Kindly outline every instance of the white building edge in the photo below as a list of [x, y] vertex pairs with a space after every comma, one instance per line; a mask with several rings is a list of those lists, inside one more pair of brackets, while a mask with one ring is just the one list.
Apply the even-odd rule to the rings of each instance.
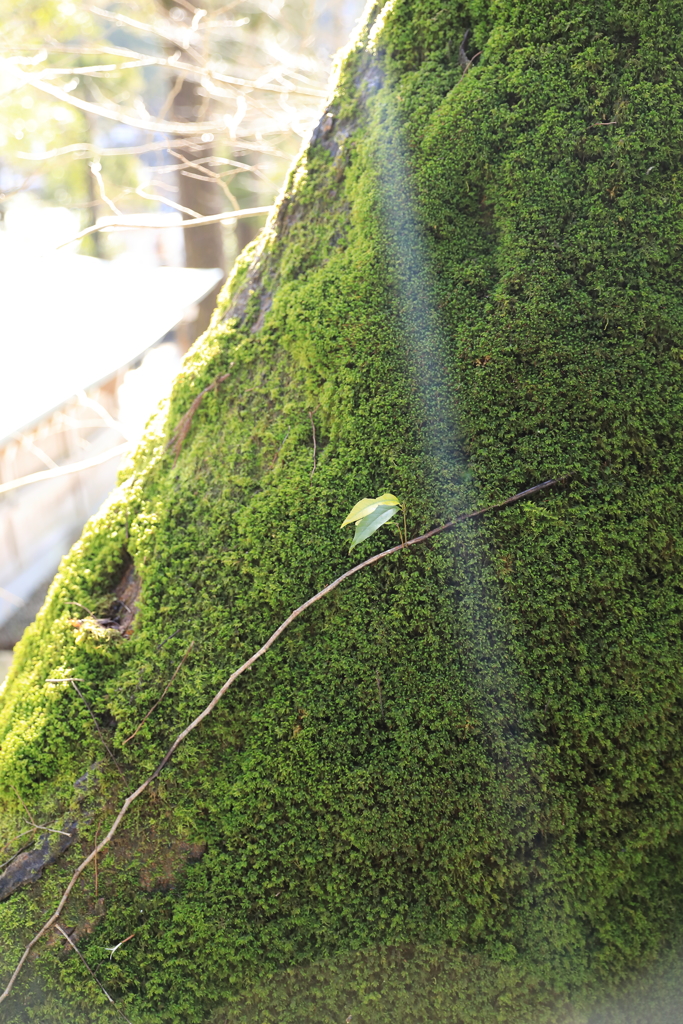
[[[168, 267], [132, 267], [70, 254], [27, 261], [4, 261], [0, 269], [0, 648], [12, 647], [24, 625], [32, 619], [61, 558], [77, 538], [86, 519], [95, 512], [114, 485], [126, 431], [118, 424], [120, 387], [126, 373], [179, 324], [192, 317], [191, 309], [223, 278], [221, 270]], [[15, 483], [39, 472], [44, 478], [16, 487]], [[83, 467], [65, 476], [59, 468], [78, 465]], [[144, 409], [144, 419], [154, 410]]]

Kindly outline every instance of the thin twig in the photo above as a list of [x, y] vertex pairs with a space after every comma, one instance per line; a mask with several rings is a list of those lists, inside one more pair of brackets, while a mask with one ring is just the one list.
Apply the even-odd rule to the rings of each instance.
[[189, 431], [195, 414], [204, 397], [209, 393], [214, 390], [223, 382], [229, 378], [234, 363], [231, 363], [228, 371], [216, 378], [197, 395], [187, 411], [180, 420], [174, 436], [169, 445], [173, 447], [175, 455], [177, 460], [184, 441]]
[[31, 819], [25, 819], [26, 823], [30, 824], [34, 830], [51, 832], [57, 834], [61, 834], [71, 838], [73, 837], [73, 833], [62, 830], [51, 828], [47, 826], [41, 826], [36, 823]]
[[[184, 71], [226, 84], [246, 89], [250, 92], [272, 92], [286, 95], [299, 94], [323, 100], [327, 94], [325, 90], [311, 85], [298, 86], [291, 84], [278, 84], [262, 80], [263, 76], [256, 80], [251, 80], [223, 74], [215, 70], [210, 64], [198, 65], [189, 64], [175, 57], [164, 58], [158, 55], [143, 54], [133, 50], [117, 47], [100, 45], [96, 47], [80, 47], [51, 44], [51, 52], [81, 55], [107, 54], [128, 57], [134, 60], [172, 69]], [[24, 46], [23, 50], [43, 49], [42, 45], [38, 47]], [[82, 71], [76, 66], [70, 69], [75, 75]], [[51, 68], [42, 70], [50, 72], [57, 69]]]
[[[34, 180], [41, 172], [42, 168], [39, 168], [25, 178], [23, 183], [10, 191], [6, 192], [4, 191], [0, 192], [0, 202], [5, 202], [15, 196], [27, 190], [31, 185]], [[42, 155], [39, 159], [42, 161], [46, 158]]]
[[110, 951], [110, 962], [114, 954], [118, 949], [135, 936], [135, 933], [132, 933], [123, 940], [112, 947], [103, 947], [108, 951]]
[[166, 121], [161, 122], [129, 114], [115, 106], [107, 106], [86, 101], [52, 84], [38, 75], [25, 74], [23, 84], [30, 85], [56, 99], [89, 113], [145, 131], [177, 134], [181, 136], [199, 135], [209, 132], [216, 133], [224, 130], [225, 125], [218, 122], [195, 122], [191, 123]]
[[[31, 840], [23, 846], [17, 851], [9, 858], [0, 865], [0, 872], [8, 865], [18, 857], [20, 853], [24, 852], [27, 849], [33, 844], [33, 837]], [[14, 838], [16, 839], [27, 833], [23, 832]], [[31, 830], [25, 830], [28, 831], [33, 831]]]
[[31, 438], [18, 431], [11, 434], [12, 438], [16, 440], [25, 447], [49, 469], [54, 469], [58, 468], [58, 464], [45, 452], [37, 445], [33, 442]]
[[101, 164], [99, 160], [94, 160], [90, 165], [90, 169], [97, 182], [102, 201], [107, 205], [115, 216], [121, 216], [121, 212], [114, 203], [107, 195], [101, 172]]
[[101, 454], [85, 460], [34, 473], [0, 484], [0, 495], [4, 494], [16, 489], [35, 483], [77, 473], [104, 463], [123, 454], [129, 447], [129, 443], [127, 442], [109, 449]]
[[175, 670], [170, 680], [167, 684], [161, 696], [147, 713], [132, 734], [123, 741], [121, 745], [122, 747], [129, 743], [137, 734], [148, 719], [160, 704], [186, 660], [190, 652], [194, 645], [194, 641], [192, 641]]
[[[199, 157], [194, 161], [186, 161], [182, 154], [175, 152], [170, 143], [166, 147], [170, 156], [180, 158], [183, 162], [176, 164], [166, 164], [155, 168], [156, 175], [171, 173], [183, 169], [186, 165], [202, 170], [206, 164], [213, 164], [219, 166], [230, 166], [232, 174], [244, 170], [263, 173], [257, 165], [248, 164], [242, 161], [217, 156], [213, 154], [209, 156]], [[194, 149], [200, 148], [196, 142], [188, 144]]]
[[313, 411], [309, 410], [309, 416], [311, 421], [313, 442], [313, 468], [311, 474], [312, 477], [316, 470], [317, 450], [316, 433], [314, 420], [313, 415]]
[[175, 80], [172, 88], [167, 95], [161, 108], [157, 116], [161, 121], [165, 118], [173, 103], [173, 102], [180, 91], [187, 77], [187, 72], [182, 72], [174, 78]]
[[473, 57], [469, 59], [463, 70], [463, 77], [468, 71], [477, 57], [481, 55], [483, 51], [478, 51]]
[[37, 829], [38, 827], [33, 818], [19, 791], [11, 781], [8, 783], [15, 793], [28, 817], [28, 821], [34, 829]]
[[[199, 177], [195, 175], [192, 177], [198, 177], [198, 180], [213, 181], [223, 190], [235, 210], [239, 209], [239, 205], [238, 201], [220, 175], [210, 169], [204, 164], [213, 157], [206, 158], [201, 161], [190, 161], [181, 153], [169, 149], [168, 154], [183, 162], [180, 166], [181, 173], [187, 173], [183, 168], [190, 167], [203, 171], [206, 177]], [[243, 164], [242, 168], [249, 166]]]
[[[99, 231], [107, 232], [133, 228], [138, 229], [152, 229], [157, 230], [181, 227], [185, 229], [191, 227], [215, 223], [229, 222], [239, 219], [272, 212], [273, 206], [260, 207], [228, 211], [222, 213], [193, 218], [180, 221], [160, 220], [140, 221], [135, 219], [137, 215], [98, 218], [97, 223], [83, 230], [55, 247], [59, 249], [78, 241], [90, 234]], [[161, 199], [162, 202], [167, 203], [167, 199]]]
[[124, 780], [127, 781], [126, 777], [123, 771], [103, 736], [96, 718], [88, 701], [78, 686], [76, 682], [82, 682], [82, 679], [77, 680], [71, 677], [60, 679], [49, 679], [48, 682], [70, 682], [71, 684], [83, 701], [94, 723], [100, 739], [107, 753]]
[[[94, 618], [95, 617], [92, 611], [86, 606], [82, 603], [74, 600], [70, 600], [65, 603], [76, 605], [84, 609], [88, 614], [90, 616]], [[52, 682], [59, 681], [68, 681], [66, 680], [49, 679], [48, 681]]]
[[283, 448], [285, 443], [288, 438], [291, 431], [288, 430], [283, 440], [276, 451], [274, 459], [269, 467], [269, 471], [273, 469], [277, 463], [280, 454]]
[[[38, 825], [35, 821], [31, 813], [23, 799], [18, 789], [10, 782], [10, 786], [14, 791], [26, 813], [25, 822], [32, 827], [28, 831], [46, 831], [58, 834], [62, 834], [72, 838], [72, 833], [66, 831], [45, 826]], [[22, 832], [14, 838], [17, 839], [26, 833]], [[15, 854], [10, 860], [15, 859], [13, 858], [19, 854]]]
[[[76, 158], [86, 159], [125, 155], [138, 155], [153, 152], [167, 150], [172, 146], [175, 148], [184, 147], [194, 148], [197, 140], [185, 139], [171, 142], [167, 140], [126, 147], [105, 148], [97, 146], [91, 143], [75, 143], [37, 154], [33, 153], [18, 152], [16, 156], [23, 160], [42, 161], [65, 155], [72, 155]], [[156, 173], [165, 172], [165, 168], [156, 168]]]
[[[199, 219], [202, 215], [193, 209], [183, 206], [166, 197], [148, 193], [143, 186], [139, 186], [133, 191], [142, 198], [152, 201], [162, 203], [178, 212], [186, 214], [193, 220]], [[160, 187], [168, 188], [167, 184]]]
[[96, 413], [104, 423], [116, 430], [123, 437], [127, 440], [131, 440], [124, 426], [120, 421], [116, 420], [102, 404], [92, 397], [87, 394], [84, 389], [77, 393], [76, 399], [80, 405], [89, 409]]
[[0, 597], [4, 600], [18, 608], [22, 608], [25, 607], [26, 603], [23, 599], [0, 586]]
[[[236, 670], [219, 689], [211, 700], [192, 722], [179, 733], [154, 770], [124, 801], [106, 836], [77, 867], [65, 889], [53, 914], [28, 943], [5, 989], [0, 995], [0, 1004], [8, 997], [23, 966], [35, 945], [57, 922], [79, 877], [98, 853], [110, 843], [130, 807], [160, 774], [180, 745], [210, 714], [235, 681], [254, 665], [273, 645], [295, 620], [309, 608], [336, 589], [340, 584], [365, 568], [404, 549], [404, 544], [398, 544], [368, 558], [352, 567], [299, 606], [280, 624], [263, 645]], [[450, 521], [406, 542], [406, 547], [420, 544], [468, 520], [476, 518], [488, 512], [503, 508], [567, 480], [572, 474], [566, 474], [561, 477], [547, 480], [497, 503], [461, 515]]]
[[55, 924], [55, 927], [71, 946], [99, 988], [116, 1011], [127, 1024], [131, 1024], [128, 1018], [120, 1009], [96, 976], [81, 953], [79, 949], [70, 936], [59, 924]]

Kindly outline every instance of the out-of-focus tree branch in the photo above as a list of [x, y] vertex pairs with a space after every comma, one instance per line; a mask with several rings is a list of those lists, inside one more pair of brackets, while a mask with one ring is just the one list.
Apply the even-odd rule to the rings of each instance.
[[[81, 0], [23, 0], [20, 13], [14, 0], [0, 0], [0, 93], [5, 97], [0, 117], [1, 204], [23, 189], [21, 165], [28, 160], [36, 167], [27, 190], [81, 214], [81, 228], [66, 243], [93, 239], [89, 253], [104, 256], [116, 251], [112, 237], [124, 230], [178, 226], [178, 219], [158, 215], [174, 210], [183, 214], [186, 266], [225, 268], [258, 229], [274, 197], [278, 181], [326, 99], [329, 57], [316, 49], [314, 29], [327, 3], [338, 20], [337, 0], [278, 0], [277, 4], [237, 0], [225, 4], [207, 0], [199, 7], [187, 0]], [[197, 334], [205, 327], [216, 297], [208, 296], [194, 329]], [[340, 26], [337, 44], [344, 42], [350, 25]], [[113, 216], [101, 216], [103, 204]]]
[[[149, 221], [123, 215], [119, 217], [106, 217], [98, 219], [96, 224], [88, 227], [71, 238], [61, 243], [57, 248], [63, 248], [97, 231], [106, 232], [132, 228], [161, 230], [177, 227], [177, 223], [161, 220], [154, 220], [152, 216]], [[258, 216], [269, 213], [273, 209], [272, 205], [259, 207], [228, 211], [214, 215], [189, 219], [183, 222], [183, 228], [190, 228], [207, 224], [228, 223], [244, 218]]]
[[[272, 69], [257, 79], [252, 80], [228, 75], [221, 73], [210, 60], [203, 65], [194, 65], [180, 60], [178, 56], [164, 56], [143, 54], [131, 49], [105, 46], [95, 48], [91, 47], [74, 47], [50, 45], [50, 53], [61, 53], [75, 55], [93, 56], [99, 54], [130, 57], [130, 63], [102, 67], [121, 69], [136, 66], [149, 66], [153, 65], [197, 73], [199, 69], [202, 76], [237, 88], [251, 91], [301, 95], [323, 100], [328, 94], [325, 89], [308, 84], [305, 76], [298, 76], [303, 84], [279, 84], [267, 80], [267, 74], [279, 73], [281, 69]], [[40, 74], [88, 74], [88, 67], [47, 68]], [[43, 46], [39, 51], [48, 54]], [[16, 64], [16, 56], [13, 60]]]
[[40, 90], [69, 105], [103, 118], [107, 118], [138, 129], [171, 134], [198, 135], [224, 130], [225, 125], [218, 122], [199, 122], [192, 124], [177, 122], [159, 122], [150, 117], [149, 120], [132, 115], [114, 106], [106, 106], [85, 100], [49, 83], [39, 76], [26, 75], [25, 84]]

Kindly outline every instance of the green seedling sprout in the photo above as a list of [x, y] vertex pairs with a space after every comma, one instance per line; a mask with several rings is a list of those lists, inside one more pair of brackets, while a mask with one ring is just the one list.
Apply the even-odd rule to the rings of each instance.
[[355, 534], [349, 550], [353, 548], [368, 538], [395, 515], [399, 509], [403, 509], [404, 523], [404, 535], [398, 527], [402, 545], [407, 537], [405, 506], [396, 496], [390, 493], [385, 493], [374, 499], [363, 498], [354, 506], [341, 525], [342, 528], [352, 524], [356, 526]]

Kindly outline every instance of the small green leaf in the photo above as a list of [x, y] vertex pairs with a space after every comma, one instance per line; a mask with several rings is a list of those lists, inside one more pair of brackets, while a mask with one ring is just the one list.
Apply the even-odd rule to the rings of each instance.
[[341, 528], [356, 522], [371, 512], [376, 506], [376, 499], [363, 498], [358, 502], [347, 516], [341, 525]]
[[387, 492], [377, 498], [371, 499], [365, 498], [360, 500], [353, 508], [341, 525], [342, 528], [358, 521], [374, 513], [379, 506], [384, 507], [399, 506], [401, 502], [392, 494]]
[[372, 513], [363, 517], [357, 524], [355, 534], [349, 550], [351, 550], [360, 543], [368, 538], [395, 515], [398, 510], [398, 506], [393, 506], [381, 505]]

